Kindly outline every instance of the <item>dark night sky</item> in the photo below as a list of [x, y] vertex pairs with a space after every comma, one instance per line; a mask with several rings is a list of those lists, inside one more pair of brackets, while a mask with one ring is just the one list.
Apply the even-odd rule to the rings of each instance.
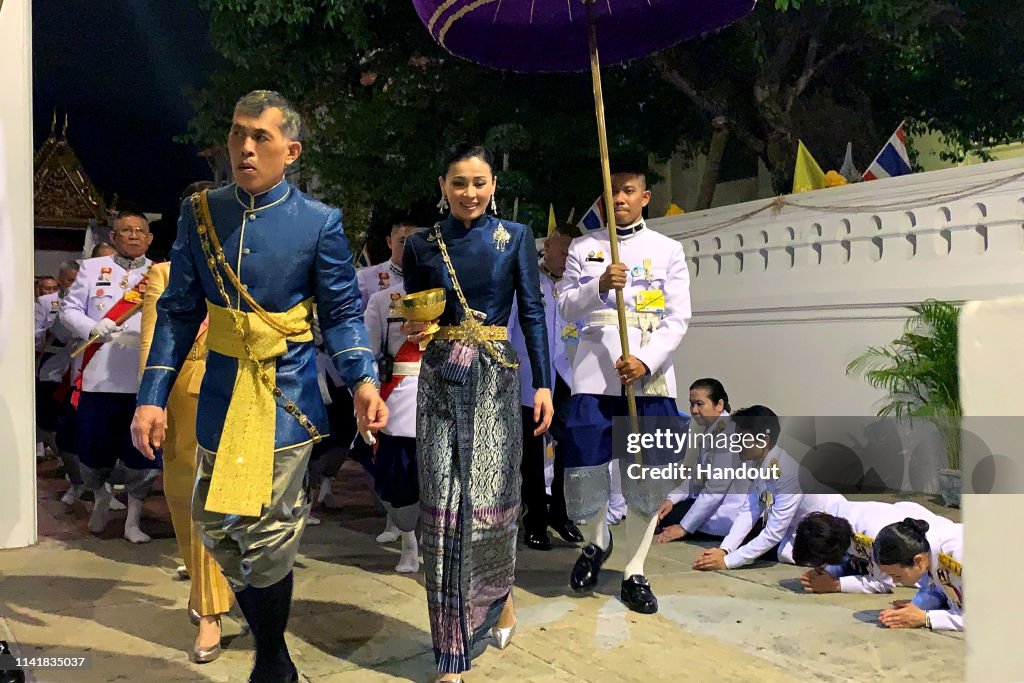
[[192, 112], [181, 92], [185, 86], [201, 87], [219, 60], [209, 41], [206, 17], [195, 0], [107, 0], [86, 4], [71, 0], [34, 0], [33, 5], [34, 98], [35, 148], [49, 135], [52, 112], [56, 107], [60, 122], [67, 111], [70, 121], [68, 137], [92, 180], [109, 202], [116, 192], [120, 207], [163, 213], [165, 219], [154, 226], [158, 242], [167, 244], [173, 237], [173, 225], [177, 212], [177, 197], [190, 181], [211, 178], [209, 168], [193, 147], [174, 142], [173, 137], [185, 132]]

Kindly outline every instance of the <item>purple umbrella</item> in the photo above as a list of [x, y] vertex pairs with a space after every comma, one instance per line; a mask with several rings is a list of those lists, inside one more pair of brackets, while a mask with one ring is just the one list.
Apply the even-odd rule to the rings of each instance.
[[[606, 228], [613, 207], [608, 148], [601, 81], [599, 52], [604, 54], [606, 64], [613, 64], [647, 55], [722, 28], [743, 17], [753, 9], [756, 0], [412, 0], [417, 12], [434, 39], [452, 54], [493, 68], [523, 72], [560, 72], [590, 70], [592, 75], [603, 178]], [[627, 359], [629, 352], [623, 292], [615, 289], [622, 356]], [[626, 390], [633, 432], [639, 431], [633, 386], [629, 385]], [[612, 262], [619, 262], [617, 231], [609, 230]]]
[[435, 40], [448, 51], [460, 57], [493, 68], [522, 72], [562, 72], [587, 70], [591, 67], [588, 13], [589, 8], [597, 29], [597, 46], [605, 66], [645, 56], [722, 28], [745, 16], [754, 7], [754, 0], [600, 0], [590, 3], [579, 0], [412, 0], [417, 12]]

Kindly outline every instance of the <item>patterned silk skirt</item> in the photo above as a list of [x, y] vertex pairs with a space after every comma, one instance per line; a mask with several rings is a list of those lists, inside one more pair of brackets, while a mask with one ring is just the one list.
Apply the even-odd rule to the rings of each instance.
[[[496, 622], [513, 587], [518, 515], [520, 506], [522, 441], [520, 407], [520, 386], [518, 370], [498, 363], [484, 348], [477, 352], [464, 383], [455, 384], [440, 376], [454, 341], [435, 340], [426, 348], [422, 361], [417, 404], [417, 436], [423, 555], [430, 626], [438, 672], [457, 673], [471, 669], [471, 659], [484, 649], [489, 631]], [[507, 341], [492, 345], [508, 363], [517, 358]]]

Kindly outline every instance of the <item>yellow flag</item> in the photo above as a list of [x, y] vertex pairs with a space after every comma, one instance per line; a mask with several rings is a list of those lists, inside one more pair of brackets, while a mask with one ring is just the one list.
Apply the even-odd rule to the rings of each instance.
[[684, 214], [686, 212], [675, 203], [671, 203], [669, 207], [664, 215], [665, 217]]
[[827, 187], [826, 176], [803, 143], [799, 141], [794, 175], [793, 190], [794, 194], [823, 188]]
[[555, 212], [554, 214], [553, 204], [549, 204], [549, 212], [548, 223], [547, 236], [550, 237], [555, 230], [556, 224]]

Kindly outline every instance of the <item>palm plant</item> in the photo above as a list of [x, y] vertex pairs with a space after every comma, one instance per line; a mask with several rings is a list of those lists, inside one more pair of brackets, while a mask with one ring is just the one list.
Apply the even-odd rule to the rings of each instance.
[[911, 424], [914, 418], [926, 419], [936, 426], [946, 447], [949, 467], [954, 470], [960, 469], [962, 408], [960, 401], [957, 359], [958, 351], [958, 307], [950, 303], [931, 299], [909, 307], [914, 314], [906, 323], [903, 335], [886, 346], [870, 347], [847, 366], [846, 375], [862, 375], [871, 387], [887, 392], [888, 400], [877, 413], [878, 417], [893, 416], [899, 419], [906, 417]]

